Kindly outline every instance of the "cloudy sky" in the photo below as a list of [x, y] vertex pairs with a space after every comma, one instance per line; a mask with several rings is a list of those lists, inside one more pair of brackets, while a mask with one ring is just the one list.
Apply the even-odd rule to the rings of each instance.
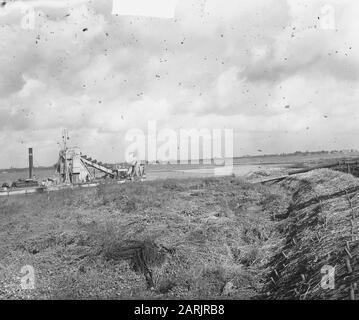
[[[137, 0], [137, 11], [126, 6], [126, 1], [118, 0], [115, 14], [112, 0], [73, 1], [53, 0], [43, 1], [9, 1], [0, 3], [0, 167], [27, 166], [27, 147], [35, 148], [35, 165], [50, 165], [56, 162], [62, 127], [69, 130], [72, 144], [80, 146], [84, 152], [104, 162], [112, 162], [123, 159], [125, 145], [124, 136], [130, 129], [139, 128], [145, 131], [149, 120], [157, 121], [158, 128], [205, 128], [212, 129], [233, 128], [235, 132], [235, 155], [284, 152], [308, 150], [359, 148], [359, 36], [359, 2], [355, 0], [320, 1], [306, 0], [167, 0], [176, 7], [150, 6], [140, 7], [141, 0]], [[25, 6], [36, 3], [34, 26], [29, 27]]]

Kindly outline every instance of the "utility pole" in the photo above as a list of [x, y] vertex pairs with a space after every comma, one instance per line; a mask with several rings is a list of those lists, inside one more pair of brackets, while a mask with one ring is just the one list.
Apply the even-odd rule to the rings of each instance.
[[68, 132], [67, 129], [63, 129], [62, 135], [64, 152], [64, 159], [65, 177], [64, 182], [67, 183], [70, 181], [69, 177], [69, 173], [67, 159], [67, 140], [69, 140]]
[[32, 179], [33, 177], [33, 148], [29, 148], [28, 150], [29, 156], [29, 179]]

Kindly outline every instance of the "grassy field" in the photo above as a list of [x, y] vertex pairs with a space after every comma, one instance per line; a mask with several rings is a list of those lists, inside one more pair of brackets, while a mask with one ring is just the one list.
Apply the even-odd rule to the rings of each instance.
[[[274, 216], [285, 211], [288, 205], [288, 194], [272, 186], [268, 187], [246, 183], [238, 178], [228, 177], [224, 178], [201, 178], [162, 180], [120, 185], [103, 185], [87, 190], [66, 190], [54, 193], [12, 197], [0, 200], [0, 297], [9, 299], [28, 298], [82, 299], [137, 298], [165, 299], [170, 298], [229, 298], [254, 299], [261, 293], [263, 276], [266, 272], [265, 266], [280, 237], [276, 230]], [[21, 288], [21, 268], [25, 265], [31, 265], [35, 271], [35, 290], [25, 290]], [[139, 266], [143, 261], [148, 264], [153, 284], [149, 287], [145, 270]], [[145, 255], [149, 252], [160, 252], [158, 261], [148, 261]]]
[[[280, 184], [267, 186], [249, 183], [239, 176], [213, 177], [210, 166], [173, 166], [155, 165], [147, 169], [148, 181], [141, 183], [128, 183], [121, 185], [105, 184], [89, 189], [66, 190], [29, 196], [17, 196], [0, 199], [0, 299], [67, 299], [107, 299], [142, 298], [157, 299], [180, 298], [194, 299], [215, 298], [250, 299], [263, 298], [263, 289], [269, 273], [268, 267], [284, 238], [280, 217], [286, 213], [291, 204], [294, 190], [289, 190]], [[263, 174], [276, 170], [304, 167], [323, 160], [303, 157], [289, 161], [270, 159], [256, 163], [235, 163], [235, 172], [246, 173], [263, 169]], [[25, 290], [21, 288], [22, 268], [27, 265], [33, 266], [35, 273], [35, 290]], [[53, 171], [38, 172], [39, 177], [53, 176]]]

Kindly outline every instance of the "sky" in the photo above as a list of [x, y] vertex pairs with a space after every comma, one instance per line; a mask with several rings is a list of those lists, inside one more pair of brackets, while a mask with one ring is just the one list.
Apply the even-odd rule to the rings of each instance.
[[[151, 7], [148, 0], [99, 0], [85, 1], [42, 0], [38, 1], [2, 1], [0, 7], [0, 167], [27, 166], [27, 147], [34, 147], [35, 165], [53, 165], [57, 159], [62, 128], [68, 128], [71, 145], [79, 146], [83, 152], [103, 162], [123, 161], [126, 146], [125, 134], [136, 127], [146, 133], [149, 121], [155, 121], [158, 129], [234, 129], [234, 155], [341, 149], [358, 149], [359, 91], [359, 2], [355, 0], [225, 0], [153, 0]], [[28, 12], [25, 8], [35, 8]]]

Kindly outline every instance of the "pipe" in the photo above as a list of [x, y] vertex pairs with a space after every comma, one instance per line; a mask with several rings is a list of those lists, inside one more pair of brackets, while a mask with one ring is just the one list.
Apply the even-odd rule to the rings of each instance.
[[29, 148], [29, 179], [32, 179], [33, 177], [33, 149], [31, 148]]

